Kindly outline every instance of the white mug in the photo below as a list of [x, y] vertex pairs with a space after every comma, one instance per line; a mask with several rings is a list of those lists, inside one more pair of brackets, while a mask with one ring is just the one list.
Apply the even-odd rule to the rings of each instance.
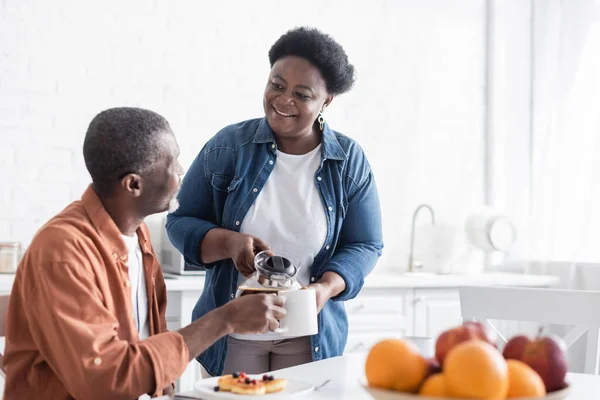
[[278, 296], [283, 297], [285, 302], [284, 307], [287, 312], [286, 316], [280, 320], [280, 327], [273, 331], [283, 336], [290, 337], [314, 335], [318, 333], [318, 327], [316, 293], [314, 289], [300, 289], [302, 290], [284, 291], [279, 291]]
[[412, 336], [404, 336], [403, 339], [412, 342], [418, 348], [421, 355], [426, 358], [430, 358], [434, 357], [435, 353], [435, 346], [434, 339], [430, 337]]

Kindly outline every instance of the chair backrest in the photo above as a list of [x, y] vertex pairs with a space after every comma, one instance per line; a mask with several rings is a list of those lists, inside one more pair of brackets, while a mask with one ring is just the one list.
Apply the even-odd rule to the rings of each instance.
[[[9, 295], [0, 295], [0, 337], [5, 336], [6, 328], [6, 321], [8, 306], [9, 299]], [[5, 377], [5, 371], [3, 361], [3, 355], [4, 354], [0, 353], [0, 377]]]
[[459, 289], [462, 320], [474, 319], [487, 322], [498, 333], [502, 340], [507, 341], [489, 320], [525, 321], [549, 324], [575, 325], [564, 337], [565, 342], [568, 348], [587, 331], [587, 343], [584, 372], [591, 374], [599, 374], [599, 347], [598, 343], [600, 326], [600, 291], [587, 291], [534, 288], [498, 287], [464, 286]]

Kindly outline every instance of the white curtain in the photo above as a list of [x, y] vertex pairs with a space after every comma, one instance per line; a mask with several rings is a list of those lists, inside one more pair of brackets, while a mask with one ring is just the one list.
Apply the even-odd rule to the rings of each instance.
[[600, 26], [597, 20], [598, 6], [593, 0], [534, 0], [534, 32], [532, 168], [531, 217], [529, 223], [529, 236], [531, 259], [546, 262], [560, 261], [569, 263], [600, 262], [600, 51]]

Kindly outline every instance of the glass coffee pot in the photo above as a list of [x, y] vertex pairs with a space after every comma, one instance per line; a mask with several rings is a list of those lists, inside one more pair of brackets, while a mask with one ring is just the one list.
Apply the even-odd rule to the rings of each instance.
[[304, 287], [296, 278], [301, 267], [301, 262], [293, 255], [278, 251], [276, 255], [272, 250], [267, 250], [259, 253], [255, 256], [254, 261], [256, 271], [245, 280], [238, 288], [236, 295], [238, 297], [249, 294], [266, 293], [276, 293], [280, 291], [285, 291], [298, 290]]

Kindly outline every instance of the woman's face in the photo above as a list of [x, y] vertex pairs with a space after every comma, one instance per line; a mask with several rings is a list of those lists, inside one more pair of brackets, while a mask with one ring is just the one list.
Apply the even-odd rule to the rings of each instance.
[[315, 121], [320, 113], [331, 101], [333, 97], [327, 93], [326, 84], [319, 70], [305, 59], [294, 56], [287, 56], [276, 61], [271, 70], [265, 90], [263, 103], [266, 117], [269, 124], [273, 131], [278, 135], [291, 138], [310, 134]]

